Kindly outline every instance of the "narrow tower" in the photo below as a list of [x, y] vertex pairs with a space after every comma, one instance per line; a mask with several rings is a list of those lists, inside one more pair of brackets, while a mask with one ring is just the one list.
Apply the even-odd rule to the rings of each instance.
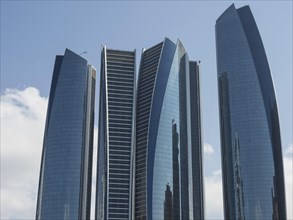
[[91, 186], [92, 170], [93, 137], [94, 121], [95, 87], [96, 70], [90, 65], [88, 65], [86, 60], [66, 48], [64, 56], [56, 56], [50, 93], [47, 114], [44, 136], [39, 185], [36, 215], [36, 219], [62, 219], [66, 220], [81, 219], [90, 219]]
[[108, 49], [104, 46], [102, 49], [101, 58], [100, 95], [99, 118], [98, 143], [97, 187], [96, 194], [96, 220], [124, 219], [131, 219], [132, 181], [133, 148], [134, 140], [134, 112], [135, 78], [135, 51], [125, 51]]

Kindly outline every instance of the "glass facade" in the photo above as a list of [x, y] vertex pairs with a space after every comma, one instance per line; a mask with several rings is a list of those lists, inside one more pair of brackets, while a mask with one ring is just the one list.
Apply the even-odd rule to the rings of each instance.
[[147, 157], [146, 159], [147, 151], [147, 142], [149, 123], [150, 112], [154, 86], [156, 75], [157, 68], [159, 61], [160, 56], [163, 43], [161, 43], [149, 49], [144, 51], [141, 59], [140, 72], [138, 86], [137, 99], [136, 122], [136, 145], [135, 152], [136, 150], [135, 169], [135, 219], [141, 220], [146, 219], [146, 200], [147, 196], [146, 185], [146, 167]]
[[224, 201], [224, 213], [226, 219], [286, 219], [286, 212], [285, 195], [281, 143], [277, 105], [270, 70], [261, 38], [252, 14], [248, 6], [237, 9], [232, 4], [218, 19], [216, 23], [216, 40], [217, 54], [219, 101], [221, 137], [223, 183]]
[[141, 62], [138, 84], [136, 128], [136, 150], [135, 173], [135, 219], [142, 220], [147, 219], [151, 220], [162, 219], [166, 220], [185, 219], [204, 219], [203, 206], [203, 195], [201, 141], [200, 125], [200, 114], [198, 70], [198, 66], [196, 62], [190, 62], [183, 46], [179, 40], [176, 45], [167, 38], [163, 42], [143, 51]]
[[191, 133], [191, 141], [192, 163], [192, 167], [193, 177], [192, 181], [193, 187], [193, 207], [194, 219], [204, 219], [204, 189], [203, 182], [204, 184], [203, 166], [202, 143], [202, 136], [201, 117], [200, 94], [200, 74], [199, 63], [201, 62], [189, 61], [190, 87], [190, 109], [191, 115], [190, 119]]
[[44, 137], [40, 176], [38, 197], [36, 215], [36, 219], [90, 219], [91, 186], [93, 140], [94, 116], [95, 84], [96, 71], [92, 66], [88, 65], [86, 60], [66, 48], [64, 56], [57, 56], [56, 58], [50, 93]]
[[132, 206], [132, 172], [134, 131], [134, 108], [135, 76], [135, 51], [131, 52], [127, 51], [114, 50], [103, 47], [102, 51], [101, 66], [100, 91], [99, 123], [98, 146], [97, 186], [96, 205], [96, 219], [100, 220], [103, 219], [131, 219]]

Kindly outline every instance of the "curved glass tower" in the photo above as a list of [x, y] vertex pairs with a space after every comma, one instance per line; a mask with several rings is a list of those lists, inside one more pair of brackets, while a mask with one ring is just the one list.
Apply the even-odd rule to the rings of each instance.
[[96, 71], [92, 66], [88, 65], [86, 60], [66, 48], [64, 56], [56, 56], [48, 106], [43, 145], [43, 149], [40, 174], [37, 206], [36, 215], [36, 219], [46, 219], [50, 220], [55, 219], [90, 219], [90, 213], [91, 189], [92, 165], [93, 137], [94, 119], [95, 83]]
[[99, 116], [98, 149], [97, 181], [96, 200], [96, 220], [106, 220], [117, 219], [124, 220], [131, 219], [132, 183], [132, 176], [134, 124], [134, 110], [135, 78], [135, 51], [125, 51], [108, 49], [104, 46], [102, 50], [101, 59], [100, 97]]
[[141, 61], [138, 83], [136, 123], [136, 137], [135, 178], [134, 211], [135, 219], [142, 220], [152, 220], [162, 219], [166, 220], [189, 219], [203, 219], [204, 215], [203, 211], [202, 148], [200, 117], [199, 80], [199, 70], [197, 62], [189, 62], [188, 56], [180, 40], [175, 44], [166, 38], [164, 41], [148, 49], [143, 51]]
[[270, 71], [262, 41], [250, 8], [247, 6], [237, 9], [232, 5], [216, 20], [216, 40], [220, 119], [224, 202], [225, 219], [286, 219], [286, 209], [281, 142], [276, 99]]

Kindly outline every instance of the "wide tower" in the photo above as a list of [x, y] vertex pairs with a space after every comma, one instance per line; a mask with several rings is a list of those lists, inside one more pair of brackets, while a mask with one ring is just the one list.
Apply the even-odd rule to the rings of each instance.
[[286, 219], [286, 209], [281, 141], [277, 105], [271, 74], [261, 38], [250, 8], [246, 6], [238, 9], [233, 4], [216, 20], [216, 41], [220, 120], [223, 183], [225, 219]]
[[142, 52], [138, 83], [136, 119], [135, 178], [134, 211], [135, 219], [142, 220], [151, 220], [162, 219], [166, 220], [195, 219], [204, 219], [203, 198], [202, 149], [200, 114], [199, 75], [199, 67], [197, 62], [189, 62], [188, 56], [180, 40], [175, 44], [167, 38], [162, 42]]

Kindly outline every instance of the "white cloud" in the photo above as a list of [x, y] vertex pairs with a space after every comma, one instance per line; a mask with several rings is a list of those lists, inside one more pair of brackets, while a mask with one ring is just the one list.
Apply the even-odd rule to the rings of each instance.
[[293, 150], [293, 144], [290, 145], [290, 147], [289, 145], [285, 151], [285, 156], [291, 156], [292, 158]]
[[293, 203], [293, 161], [293, 144], [289, 145], [286, 150], [283, 158], [284, 168], [285, 181], [286, 195], [287, 214], [287, 219], [293, 219], [293, 209], [292, 211]]
[[208, 219], [223, 219], [223, 207], [222, 190], [222, 186], [221, 171], [220, 169], [215, 171], [209, 176], [205, 176], [205, 218]]
[[39, 91], [35, 88], [29, 87], [24, 90], [8, 89], [1, 97], [1, 206], [0, 219], [32, 219], [35, 217], [36, 197], [37, 191], [43, 136], [44, 126], [47, 104], [47, 99], [40, 96]]
[[[41, 97], [38, 89], [30, 87], [23, 90], [11, 89], [7, 89], [1, 97], [1, 202], [0, 219], [34, 219], [35, 217], [37, 194], [38, 189], [39, 173], [43, 140], [43, 134], [44, 130], [47, 106], [47, 98]], [[95, 199], [97, 148], [97, 127], [95, 127], [94, 134], [93, 176], [92, 187], [91, 219], [94, 219]]]
[[210, 155], [214, 153], [214, 149], [213, 148], [210, 144], [206, 143], [204, 143], [204, 153], [208, 155]]

